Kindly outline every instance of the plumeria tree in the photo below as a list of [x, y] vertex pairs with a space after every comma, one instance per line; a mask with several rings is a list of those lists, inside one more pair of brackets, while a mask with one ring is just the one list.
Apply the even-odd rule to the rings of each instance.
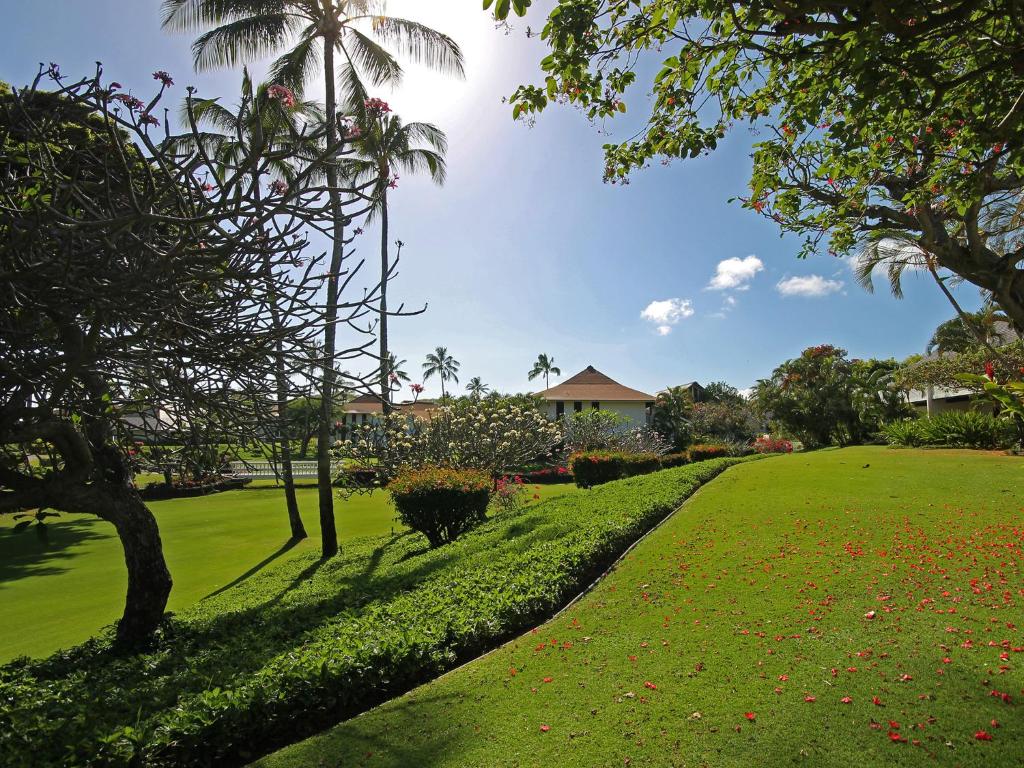
[[[543, 84], [522, 86], [512, 95], [513, 116], [530, 116], [553, 102], [572, 103], [596, 121], [614, 117], [651, 95], [644, 126], [625, 140], [605, 146], [605, 180], [617, 184], [650, 162], [694, 158], [712, 152], [730, 131], [744, 123], [756, 129], [751, 182], [742, 205], [804, 239], [801, 255], [824, 250], [837, 255], [851, 254], [880, 239], [911, 246], [935, 264], [990, 292], [1020, 331], [1024, 329], [1024, 241], [1020, 228], [1024, 175], [1024, 73], [1020, 54], [1024, 41], [1018, 5], [1010, 0], [835, 2], [808, 0], [725, 2], [721, 0], [557, 0], [540, 35], [551, 50], [542, 62]], [[484, 0], [501, 17], [526, 11], [528, 0]], [[641, 86], [639, 76], [653, 71], [653, 80]]]
[[561, 436], [560, 426], [546, 418], [536, 409], [484, 399], [462, 398], [439, 409], [427, 420], [419, 420], [397, 411], [382, 418], [379, 423], [362, 425], [356, 428], [351, 438], [336, 445], [335, 457], [344, 464], [348, 489], [359, 489], [364, 478], [373, 477], [376, 483], [387, 484], [401, 469], [428, 466], [482, 470], [497, 478], [549, 456]]
[[[113, 524], [122, 543], [129, 584], [116, 639], [127, 646], [146, 638], [161, 621], [171, 586], [156, 521], [134, 487], [131, 458], [119, 436], [124, 412], [155, 405], [170, 416], [174, 430], [187, 436], [210, 429], [231, 443], [260, 440], [275, 399], [274, 381], [281, 342], [299, 348], [311, 343], [318, 329], [318, 271], [325, 254], [310, 253], [307, 231], [329, 225], [334, 213], [324, 201], [326, 189], [307, 185], [317, 165], [337, 156], [343, 147], [329, 144], [290, 185], [265, 187], [277, 158], [275, 141], [246, 145], [232, 166], [207, 153], [190, 112], [194, 142], [168, 143], [161, 102], [174, 80], [165, 72], [156, 72], [157, 92], [145, 101], [106, 79], [98, 66], [95, 75], [70, 83], [52, 66], [25, 89], [0, 89], [0, 170], [5, 180], [0, 197], [0, 261], [5, 297], [0, 310], [0, 512], [44, 508], [95, 515]], [[28, 459], [27, 447], [46, 458], [44, 466]], [[270, 307], [287, 314], [287, 322], [273, 321]], [[52, 90], [41, 87], [48, 75]]]
[[[340, 105], [348, 112], [362, 110], [368, 97], [367, 86], [396, 86], [404, 73], [392, 50], [422, 65], [453, 75], [463, 76], [462, 52], [451, 38], [417, 22], [387, 15], [384, 0], [163, 0], [163, 27], [173, 30], [201, 32], [192, 47], [197, 70], [235, 66], [269, 55], [279, 54], [271, 69], [273, 81], [297, 89], [319, 74], [325, 82], [326, 144], [333, 145], [348, 134], [351, 124], [338, 120]], [[339, 189], [339, 165], [329, 162], [324, 169], [333, 214], [331, 258], [327, 267], [320, 390], [322, 406], [318, 435], [318, 484], [323, 556], [334, 555], [338, 549], [331, 488], [332, 469], [329, 451], [332, 424], [331, 409], [337, 393], [337, 331], [345, 249], [345, 229], [349, 222]]]

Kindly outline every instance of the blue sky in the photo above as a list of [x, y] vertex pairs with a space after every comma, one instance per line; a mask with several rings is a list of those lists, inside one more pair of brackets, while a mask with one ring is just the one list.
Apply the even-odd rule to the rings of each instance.
[[[400, 275], [391, 288], [392, 300], [429, 308], [422, 316], [391, 320], [392, 345], [415, 380], [425, 353], [442, 344], [462, 363], [462, 383], [475, 375], [501, 390], [520, 391], [534, 387], [525, 376], [540, 351], [553, 356], [566, 377], [591, 364], [627, 385], [648, 391], [683, 382], [724, 379], [742, 389], [809, 345], [831, 343], [847, 348], [854, 357], [902, 357], [922, 350], [935, 326], [954, 313], [930, 279], [910, 277], [903, 301], [893, 299], [882, 284], [870, 295], [853, 282], [847, 261], [824, 256], [799, 261], [797, 240], [779, 237], [777, 227], [727, 199], [745, 193], [754, 136], [742, 127], [729, 136], [711, 157], [647, 169], [625, 187], [603, 185], [601, 144], [626, 132], [646, 108], [642, 88], [629, 102], [629, 117], [621, 124], [593, 125], [571, 108], [551, 108], [530, 127], [513, 122], [503, 100], [519, 83], [538, 81], [543, 44], [525, 36], [526, 26], [542, 27], [542, 13], [534, 12], [506, 35], [480, 9], [480, 0], [393, 0], [391, 13], [427, 22], [456, 38], [467, 55], [467, 80], [458, 83], [410, 67], [402, 88], [380, 93], [404, 119], [433, 122], [447, 132], [450, 141], [448, 183], [440, 189], [424, 179], [402, 179], [390, 197], [392, 234], [405, 242]], [[199, 86], [201, 95], [230, 97], [238, 91], [238, 72], [193, 73], [187, 36], [169, 35], [159, 29], [159, 0], [34, 0], [5, 7], [7, 34], [0, 55], [0, 78], [20, 86], [33, 77], [39, 62], [57, 61], [67, 75], [87, 74], [100, 59], [110, 77], [145, 94], [151, 91], [153, 70], [171, 71], [183, 96], [185, 83]], [[358, 250], [372, 268], [379, 252], [376, 231], [368, 225]], [[979, 304], [976, 289], [960, 288], [959, 296], [971, 309]], [[323, 83], [312, 83], [306, 96], [320, 98]]]

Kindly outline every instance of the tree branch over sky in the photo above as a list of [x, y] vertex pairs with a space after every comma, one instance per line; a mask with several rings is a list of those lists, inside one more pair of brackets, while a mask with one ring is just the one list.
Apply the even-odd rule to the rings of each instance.
[[[916, 244], [936, 263], [991, 293], [1018, 328], [1024, 328], [1024, 241], [1021, 237], [1021, 203], [1024, 192], [1024, 28], [1015, 2], [901, 0], [888, 3], [837, 3], [808, 0], [725, 2], [718, 0], [559, 0], [541, 33], [551, 52], [541, 63], [544, 84], [520, 86], [512, 96], [514, 117], [540, 112], [552, 101], [575, 105], [593, 119], [611, 118], [640, 103], [642, 88], [652, 93], [651, 111], [641, 131], [623, 141], [606, 145], [605, 180], [617, 184], [653, 160], [689, 159], [713, 151], [730, 130], [745, 122], [757, 131], [749, 192], [741, 197], [742, 204], [804, 239], [801, 256], [824, 250], [842, 256], [861, 249], [870, 237], [888, 236]], [[641, 64], [661, 63], [652, 83], [637, 83]], [[510, 2], [497, 3], [497, 15], [507, 16]], [[510, 4], [518, 14], [526, 11], [528, 2]]]

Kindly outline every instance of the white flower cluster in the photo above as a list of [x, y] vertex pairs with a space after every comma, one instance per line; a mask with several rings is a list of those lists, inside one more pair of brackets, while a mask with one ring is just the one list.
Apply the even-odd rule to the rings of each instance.
[[397, 412], [375, 422], [355, 427], [350, 437], [335, 448], [335, 455], [346, 473], [353, 476], [358, 469], [373, 473], [379, 482], [389, 481], [401, 468], [434, 465], [462, 469], [479, 469], [498, 476], [547, 457], [561, 438], [561, 425], [550, 421], [536, 409], [486, 400], [460, 401], [440, 409], [428, 419], [415, 419]]

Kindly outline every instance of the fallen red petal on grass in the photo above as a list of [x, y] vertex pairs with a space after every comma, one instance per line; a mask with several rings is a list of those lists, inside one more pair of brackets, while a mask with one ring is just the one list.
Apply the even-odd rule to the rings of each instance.
[[848, 704], [852, 703], [853, 699], [849, 696], [845, 696], [840, 699], [841, 703]]
[[872, 703], [876, 706], [883, 706], [883, 702], [881, 700], [878, 696], [873, 696], [872, 699]]
[[888, 734], [889, 739], [893, 742], [904, 742], [907, 740], [897, 732], [891, 730]]
[[656, 684], [653, 684], [655, 683], [649, 681], [645, 681], [644, 684], [645, 687], [651, 690], [656, 690], [657, 688]]
[[992, 736], [988, 732], [983, 730], [980, 730], [975, 733], [974, 738], [981, 741], [992, 741]]
[[870, 620], [875, 618], [876, 614], [877, 613], [873, 610], [867, 612], [864, 616], [865, 618]]
[[806, 695], [804, 699], [805, 702], [815, 702], [817, 698], [813, 695]]
[[754, 721], [756, 718], [756, 714], [753, 712], [745, 712], [744, 715], [746, 719], [750, 721]]
[[540, 725], [540, 731], [544, 732], [548, 732], [550, 730], [550, 726], [545, 724], [541, 724], [543, 725]]
[[549, 683], [553, 682], [553, 678], [551, 677], [547, 677], [543, 678], [543, 680], [544, 683]]

